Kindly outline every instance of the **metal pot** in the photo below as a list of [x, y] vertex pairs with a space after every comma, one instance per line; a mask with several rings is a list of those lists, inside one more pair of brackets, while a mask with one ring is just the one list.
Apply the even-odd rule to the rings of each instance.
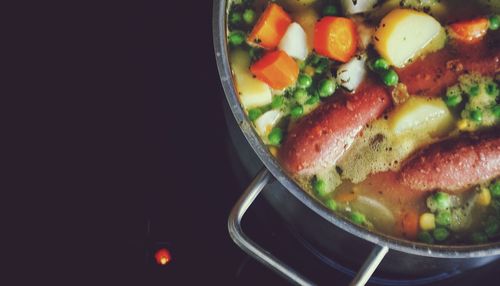
[[234, 241], [249, 254], [290, 280], [299, 284], [308, 285], [313, 283], [283, 263], [249, 239], [243, 232], [240, 222], [244, 214], [253, 201], [266, 186], [263, 194], [266, 199], [290, 226], [293, 230], [310, 243], [322, 251], [325, 256], [343, 257], [346, 264], [357, 265], [365, 261], [351, 284], [358, 285], [365, 284], [377, 267], [384, 273], [412, 276], [435, 275], [466, 270], [484, 265], [500, 258], [500, 242], [466, 246], [448, 246], [427, 244], [405, 240], [370, 231], [354, 224], [329, 210], [303, 190], [281, 167], [279, 163], [270, 153], [254, 130], [238, 100], [229, 63], [227, 47], [226, 22], [227, 0], [215, 0], [214, 4], [213, 17], [213, 35], [216, 58], [220, 77], [230, 109], [235, 118], [231, 122], [235, 125], [234, 129], [240, 129], [247, 141], [236, 143], [250, 172], [255, 172], [262, 163], [264, 167], [258, 174], [233, 209], [228, 222], [229, 231]]

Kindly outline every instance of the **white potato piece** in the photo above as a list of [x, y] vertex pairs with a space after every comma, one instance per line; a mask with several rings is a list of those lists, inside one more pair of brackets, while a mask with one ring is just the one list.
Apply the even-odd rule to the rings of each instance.
[[[369, 18], [375, 21], [379, 21], [387, 14], [394, 9], [399, 8], [406, 8], [424, 12], [440, 20], [440, 22], [450, 22], [446, 19], [451, 15], [448, 14], [453, 14], [452, 10], [455, 8], [449, 5], [435, 0], [405, 0], [404, 2], [400, 0], [385, 0], [381, 5], [370, 13]], [[464, 2], [461, 3], [463, 6]]]
[[378, 0], [341, 0], [341, 2], [342, 8], [345, 14], [349, 15], [368, 12], [374, 9], [374, 7], [377, 4]]
[[453, 116], [442, 99], [438, 98], [412, 97], [403, 104], [397, 107], [389, 116], [389, 127], [395, 135], [400, 135], [404, 133], [416, 131], [420, 133], [424, 132], [432, 136], [437, 136], [444, 135], [453, 128], [454, 122]]
[[428, 14], [409, 9], [395, 9], [385, 16], [382, 20], [374, 36], [375, 42], [375, 48], [383, 58], [389, 61], [389, 63], [397, 67], [402, 67], [417, 54], [440, 33], [442, 27], [438, 21]]
[[281, 118], [282, 117], [282, 113], [278, 110], [269, 110], [263, 114], [255, 120], [255, 126], [257, 131], [260, 136], [267, 138], [267, 136], [275, 125]]
[[237, 49], [231, 53], [230, 60], [234, 76], [237, 92], [241, 103], [244, 109], [248, 109], [261, 106], [266, 105], [272, 102], [272, 95], [270, 87], [265, 83], [253, 77], [249, 69], [250, 63], [250, 57], [248, 53], [241, 49]]
[[355, 91], [360, 84], [365, 78], [367, 73], [366, 62], [367, 57], [366, 54], [361, 54], [355, 56], [348, 62], [340, 66], [337, 71], [337, 83], [350, 91]]
[[302, 61], [306, 59], [308, 53], [307, 40], [306, 34], [302, 27], [298, 23], [294, 22], [288, 26], [287, 30], [281, 40], [278, 47], [281, 50], [287, 53], [291, 57]]

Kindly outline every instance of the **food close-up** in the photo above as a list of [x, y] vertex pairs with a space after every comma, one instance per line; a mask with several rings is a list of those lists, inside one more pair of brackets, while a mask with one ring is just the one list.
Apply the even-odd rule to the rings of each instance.
[[422, 0], [353, 1], [301, 0], [234, 0], [228, 2], [226, 16], [227, 51], [235, 90], [242, 109], [261, 141], [282, 168], [303, 190], [337, 215], [354, 224], [379, 234], [415, 242], [446, 245], [473, 245], [500, 241], [500, 76], [500, 3], [494, 1]]

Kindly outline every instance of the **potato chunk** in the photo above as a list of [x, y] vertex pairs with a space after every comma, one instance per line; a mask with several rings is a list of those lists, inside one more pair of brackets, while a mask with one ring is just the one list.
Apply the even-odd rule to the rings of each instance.
[[249, 69], [250, 61], [250, 57], [248, 53], [241, 49], [237, 49], [231, 53], [230, 59], [231, 65], [234, 75], [236, 87], [240, 101], [244, 109], [248, 109], [265, 105], [272, 102], [272, 95], [270, 87], [265, 83], [253, 77]]
[[389, 126], [395, 135], [400, 135], [411, 131], [424, 132], [432, 136], [442, 136], [453, 128], [454, 119], [446, 104], [439, 98], [433, 98], [413, 97], [398, 107], [389, 115]]
[[379, 54], [387, 60], [393, 65], [397, 67], [402, 67], [417, 54], [440, 33], [441, 27], [440, 23], [428, 14], [408, 9], [395, 9], [383, 18], [374, 36], [375, 42], [375, 47]]
[[307, 38], [306, 34], [304, 30], [298, 23], [294, 22], [294, 23], [290, 24], [286, 32], [282, 38], [279, 45], [279, 49], [285, 52], [290, 56], [296, 59], [303, 61], [306, 59], [308, 52], [307, 42]]

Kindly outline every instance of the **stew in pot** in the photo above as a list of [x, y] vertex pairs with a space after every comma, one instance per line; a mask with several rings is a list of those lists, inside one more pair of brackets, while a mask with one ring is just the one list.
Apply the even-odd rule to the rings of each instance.
[[227, 10], [228, 45], [234, 80], [240, 102], [259, 136], [287, 172], [308, 192], [333, 211], [371, 230], [406, 239], [438, 244], [464, 244], [493, 242], [500, 238], [500, 91], [498, 87], [500, 63], [500, 1], [490, 0], [465, 1], [457, 0], [276, 0], [232, 0]]

